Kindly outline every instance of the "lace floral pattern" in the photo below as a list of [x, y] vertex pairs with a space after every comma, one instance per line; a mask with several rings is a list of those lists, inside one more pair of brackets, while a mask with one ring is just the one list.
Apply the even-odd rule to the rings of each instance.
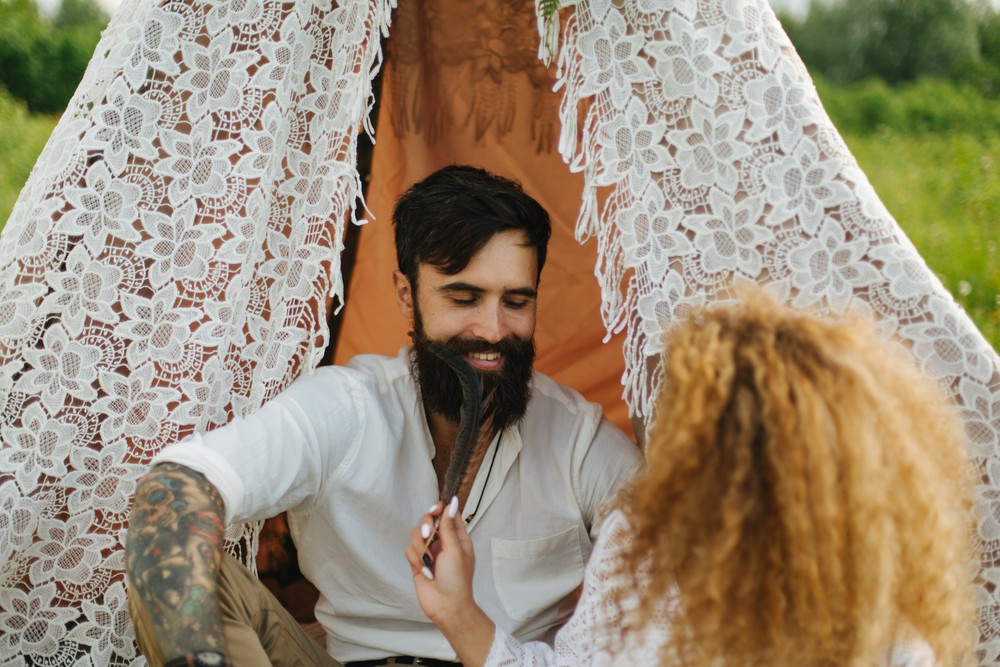
[[[124, 665], [138, 662], [123, 613], [122, 539], [134, 481], [160, 446], [253, 410], [318, 361], [325, 342], [324, 299], [342, 294], [339, 264], [342, 234], [359, 190], [354, 154], [394, 0], [328, 0], [125, 0], [104, 35], [80, 87], [37, 163], [0, 241], [0, 665]], [[605, 323], [610, 331], [627, 331], [625, 396], [633, 411], [646, 415], [658, 385], [655, 366], [662, 332], [709, 296], [728, 296], [732, 278], [765, 284], [788, 301], [829, 311], [860, 307], [902, 338], [922, 368], [952, 391], [967, 426], [973, 460], [982, 475], [978, 535], [984, 545], [980, 652], [985, 665], [1000, 660], [1000, 595], [992, 583], [1000, 577], [1000, 372], [997, 357], [922, 261], [880, 202], [825, 115], [804, 69], [765, 0], [567, 0], [562, 15], [540, 19], [543, 59], [559, 51], [560, 153], [586, 180], [577, 236], [597, 238]], [[477, 127], [503, 132], [512, 117], [502, 84], [505, 72], [526, 71], [546, 88], [552, 76], [521, 50], [531, 5], [508, 3], [509, 20], [478, 31], [502, 31], [469, 51], [457, 66], [487, 82], [472, 111]], [[423, 50], [445, 46], [399, 43], [402, 67]], [[558, 44], [556, 20], [566, 21]]]
[[328, 296], [340, 297], [339, 243], [358, 194], [355, 141], [370, 101], [370, 79], [380, 60], [380, 36], [388, 29], [392, 1], [167, 0], [161, 3], [126, 1], [105, 33], [76, 96], [57, 127], [17, 203], [0, 242], [0, 664], [56, 667], [138, 664], [125, 600], [123, 545], [131, 497], [148, 461], [162, 446], [256, 408], [319, 360], [326, 342], [325, 305]]
[[[622, 630], [630, 610], [636, 610], [645, 590], [633, 590], [633, 579], [622, 575], [618, 567], [618, 561], [632, 540], [627, 519], [619, 510], [608, 517], [587, 567], [581, 598], [573, 616], [558, 633], [553, 648], [541, 642], [521, 643], [498, 627], [484, 667], [633, 667], [637, 665], [671, 664], [660, 655], [660, 647], [669, 639], [671, 613], [678, 601], [676, 597], [666, 598], [656, 605], [646, 627], [640, 633], [624, 634]], [[925, 642], [919, 640], [897, 641], [886, 653], [879, 667], [937, 667], [933, 652]]]
[[808, 74], [765, 0], [574, 0], [571, 10], [542, 22], [541, 39], [550, 41], [557, 20], [564, 19], [557, 86], [562, 92], [560, 150], [567, 164], [585, 176], [585, 191], [577, 228], [578, 239], [597, 238], [600, 252], [596, 273], [603, 291], [603, 317], [609, 332], [626, 331], [624, 394], [632, 412], [647, 416], [661, 379], [656, 372], [663, 332], [709, 298], [728, 300], [739, 282], [761, 283], [787, 302], [828, 314], [854, 309], [874, 316], [885, 333], [899, 338], [922, 369], [949, 390], [966, 424], [972, 460], [981, 475], [978, 537], [983, 548], [979, 654], [984, 665], [1000, 661], [1000, 595], [993, 583], [1000, 575], [1000, 465], [1000, 359], [916, 252], [878, 198], [822, 108]]

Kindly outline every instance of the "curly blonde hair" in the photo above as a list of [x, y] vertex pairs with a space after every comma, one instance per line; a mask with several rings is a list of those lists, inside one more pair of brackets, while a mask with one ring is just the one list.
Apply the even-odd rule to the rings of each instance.
[[[739, 305], [700, 310], [668, 336], [664, 391], [659, 398], [647, 451], [647, 468], [625, 496], [624, 508], [636, 535], [621, 564], [622, 573], [648, 572], [648, 591], [664, 595], [678, 589], [680, 601], [664, 651], [672, 665], [875, 665], [895, 639], [918, 636], [928, 643], [942, 664], [955, 664], [970, 657], [976, 618], [971, 580], [974, 573], [970, 480], [962, 436], [950, 411], [934, 387], [899, 350], [888, 348], [870, 323], [862, 320], [828, 321], [782, 308], [762, 293], [750, 293]], [[655, 611], [657, 595], [646, 595], [630, 632], [646, 624]]]

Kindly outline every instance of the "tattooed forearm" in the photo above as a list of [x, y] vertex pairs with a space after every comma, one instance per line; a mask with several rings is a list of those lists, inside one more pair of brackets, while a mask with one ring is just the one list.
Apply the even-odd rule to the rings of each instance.
[[183, 466], [168, 463], [156, 466], [140, 481], [133, 508], [126, 550], [128, 580], [148, 611], [166, 660], [201, 648], [225, 651], [218, 601], [217, 580], [222, 553], [224, 530], [224, 507], [217, 489], [201, 475]]

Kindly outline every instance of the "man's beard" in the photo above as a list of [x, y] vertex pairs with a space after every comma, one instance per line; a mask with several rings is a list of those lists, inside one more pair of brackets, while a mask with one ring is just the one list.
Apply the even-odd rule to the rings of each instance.
[[[456, 336], [444, 342], [436, 341], [453, 353], [462, 357], [475, 352], [497, 351], [502, 355], [503, 363], [498, 371], [483, 371], [475, 369], [483, 386], [483, 423], [495, 431], [518, 423], [524, 416], [531, 393], [532, 366], [535, 353], [534, 342], [511, 335], [494, 344], [483, 340], [469, 340]], [[418, 336], [414, 343], [414, 353], [411, 357], [411, 369], [417, 379], [425, 409], [429, 412], [440, 414], [453, 423], [459, 423], [463, 399], [461, 385], [456, 374], [420, 340], [426, 335], [418, 312], [415, 318], [415, 329]]]

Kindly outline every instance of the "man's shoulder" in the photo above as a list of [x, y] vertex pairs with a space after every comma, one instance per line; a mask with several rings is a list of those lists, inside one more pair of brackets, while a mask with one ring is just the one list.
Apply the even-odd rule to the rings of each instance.
[[404, 358], [367, 354], [357, 356], [344, 365], [322, 366], [302, 375], [277, 396], [272, 401], [289, 409], [304, 411], [314, 416], [328, 411], [340, 405], [364, 412], [370, 409], [382, 409], [388, 404], [413, 400], [414, 393]]
[[603, 410], [599, 404], [591, 402], [573, 388], [559, 383], [550, 377], [538, 371], [534, 371], [532, 379], [532, 393], [529, 405], [529, 413], [536, 413], [544, 418], [551, 419], [561, 416], [573, 420], [583, 420], [597, 422], [602, 418]]
[[358, 382], [367, 383], [391, 380], [409, 375], [409, 368], [402, 350], [398, 356], [390, 356], [374, 354], [363, 354], [354, 357], [344, 365], [336, 365], [322, 366], [300, 376], [291, 386], [308, 386], [312, 388], [319, 386], [341, 384], [347, 382]]
[[536, 371], [533, 376], [532, 396], [522, 431], [545, 437], [573, 438], [581, 442], [590, 442], [594, 439], [610, 443], [614, 446], [625, 445], [634, 449], [634, 442], [616, 426], [605, 419], [602, 405], [589, 400], [576, 390]]
[[578, 501], [587, 507], [588, 522], [597, 516], [597, 506], [612, 496], [621, 483], [632, 476], [639, 465], [639, 451], [629, 437], [604, 418], [602, 406], [587, 399], [577, 391], [537, 372], [533, 379], [532, 399], [520, 430], [525, 445], [521, 452], [544, 467], [555, 459], [563, 462]]
[[304, 373], [297, 378], [282, 392], [281, 396], [285, 396], [313, 392], [324, 392], [331, 391], [341, 388], [347, 388], [363, 379], [363, 375], [356, 370], [343, 366], [331, 366], [321, 366]]
[[363, 354], [353, 357], [343, 368], [373, 380], [381, 387], [388, 385], [396, 385], [401, 382], [407, 384], [412, 382], [409, 358], [410, 347], [402, 347], [395, 356], [375, 354]]
[[322, 366], [300, 376], [273, 400], [287, 404], [298, 404], [302, 407], [315, 407], [314, 403], [318, 401], [325, 402], [336, 396], [341, 396], [345, 401], [350, 401], [350, 395], [361, 401], [380, 400], [377, 396], [399, 391], [402, 384], [398, 380], [406, 375], [406, 366], [395, 357], [368, 354], [355, 357], [345, 365]]

